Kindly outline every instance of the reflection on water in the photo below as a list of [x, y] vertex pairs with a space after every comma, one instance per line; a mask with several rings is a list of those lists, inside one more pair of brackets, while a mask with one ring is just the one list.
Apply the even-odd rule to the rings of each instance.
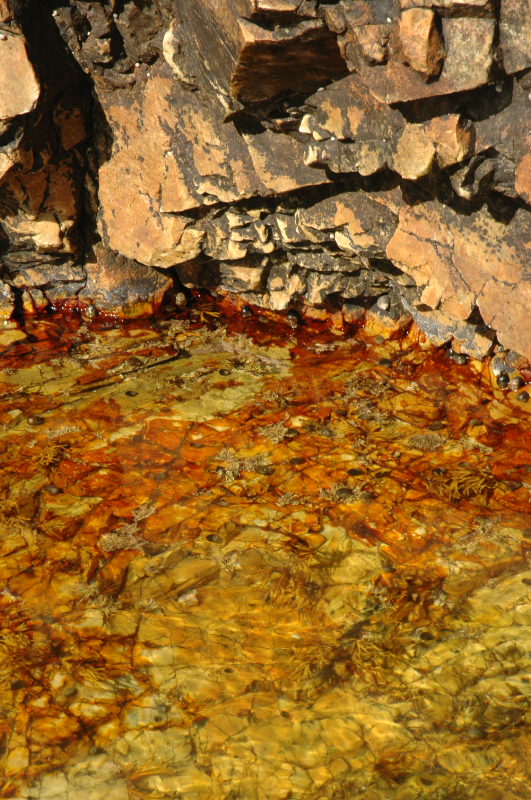
[[457, 365], [413, 336], [382, 343], [305, 328], [299, 332], [255, 318], [224, 328], [221, 310], [206, 304], [203, 315], [119, 327], [45, 319], [32, 325], [30, 338], [2, 356], [0, 379], [0, 588], [1, 796], [62, 800], [153, 800], [157, 798], [275, 800], [466, 798], [493, 800], [529, 799], [531, 695], [531, 515], [531, 439], [528, 407], [494, 386], [483, 364]]

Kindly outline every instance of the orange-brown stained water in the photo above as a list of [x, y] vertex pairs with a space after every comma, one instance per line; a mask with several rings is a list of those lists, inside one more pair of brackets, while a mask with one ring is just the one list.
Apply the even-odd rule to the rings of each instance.
[[530, 798], [531, 696], [531, 440], [530, 407], [495, 387], [484, 363], [458, 366], [413, 336], [377, 345], [358, 334], [333, 335], [307, 323], [297, 331], [257, 318], [224, 326], [223, 309], [204, 304], [203, 315], [117, 326], [41, 319], [25, 329], [30, 337], [3, 354], [0, 366], [0, 664], [1, 796], [62, 800], [155, 800], [159, 798], [258, 800], [349, 798], [374, 800]]

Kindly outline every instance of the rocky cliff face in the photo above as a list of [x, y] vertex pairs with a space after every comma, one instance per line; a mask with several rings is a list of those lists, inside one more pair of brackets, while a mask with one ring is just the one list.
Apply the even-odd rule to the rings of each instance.
[[83, 1], [0, 0], [0, 214], [1, 232], [0, 313], [5, 320], [62, 303], [85, 304], [123, 316], [151, 313], [171, 291], [177, 275], [183, 285], [234, 294], [242, 302], [280, 313], [292, 309], [341, 327], [346, 320], [397, 331], [413, 319], [431, 340], [477, 357], [486, 356], [496, 342], [531, 359], [531, 0], [133, 0]]

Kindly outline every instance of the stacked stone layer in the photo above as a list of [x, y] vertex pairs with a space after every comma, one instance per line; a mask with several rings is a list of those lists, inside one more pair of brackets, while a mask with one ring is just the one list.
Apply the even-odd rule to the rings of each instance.
[[244, 301], [279, 313], [290, 308], [311, 315], [358, 322], [368, 310], [390, 329], [412, 317], [429, 338], [481, 358], [497, 343], [531, 358], [531, 235], [531, 8], [529, 0], [344, 0], [333, 2], [299, 0], [174, 0], [38, 3], [3, 0], [0, 4], [0, 125], [0, 217], [1, 233], [0, 312], [5, 320], [19, 313], [28, 315], [63, 302], [89, 303], [122, 316], [152, 313], [172, 288], [176, 274], [184, 285], [238, 294]]

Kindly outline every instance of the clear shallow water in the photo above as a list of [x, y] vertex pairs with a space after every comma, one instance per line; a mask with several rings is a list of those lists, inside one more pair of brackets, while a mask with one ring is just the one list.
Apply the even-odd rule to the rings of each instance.
[[530, 797], [531, 600], [530, 429], [528, 408], [494, 386], [484, 364], [459, 367], [414, 335], [378, 344], [359, 333], [333, 334], [310, 324], [296, 332], [269, 320], [225, 323], [224, 308], [200, 301], [200, 314], [124, 326], [46, 319], [31, 324], [29, 338], [2, 355], [0, 366], [0, 693], [2, 743], [0, 796], [86, 800], [349, 798], [477, 798], [496, 800]]

